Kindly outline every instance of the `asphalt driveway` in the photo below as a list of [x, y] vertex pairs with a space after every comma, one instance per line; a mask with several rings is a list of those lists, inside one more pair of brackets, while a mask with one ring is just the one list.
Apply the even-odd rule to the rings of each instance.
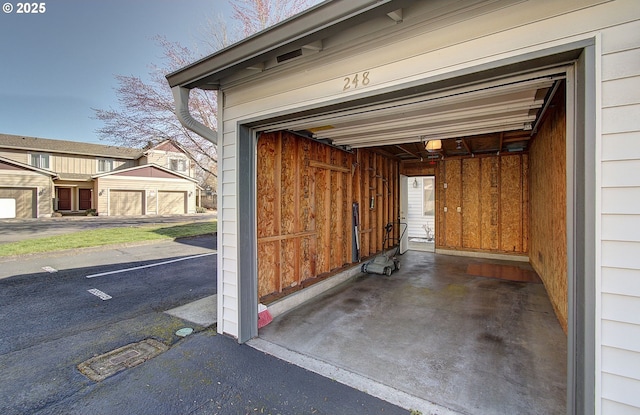
[[[140, 414], [258, 414], [408, 414], [406, 410], [323, 376], [278, 359], [225, 336], [216, 335], [215, 328], [207, 328], [169, 313], [175, 307], [216, 293], [215, 238], [208, 236], [138, 246], [88, 250], [76, 255], [61, 253], [0, 260], [0, 326], [7, 335], [0, 339], [0, 394], [11, 398], [0, 401], [0, 414]], [[169, 346], [169, 350], [139, 365], [122, 371], [100, 382], [94, 382], [80, 372], [77, 365], [86, 360], [126, 345], [150, 338]], [[176, 329], [191, 327], [196, 333], [182, 340], [177, 336]], [[96, 289], [110, 298], [103, 298], [92, 292]]]

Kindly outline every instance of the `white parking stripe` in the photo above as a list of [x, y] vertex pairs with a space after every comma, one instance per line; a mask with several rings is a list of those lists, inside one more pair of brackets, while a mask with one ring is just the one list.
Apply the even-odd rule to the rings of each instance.
[[42, 267], [43, 270], [49, 273], [56, 273], [57, 271], [57, 270], [49, 266], [46, 266]]
[[177, 262], [193, 259], [214, 255], [218, 252], [214, 252], [212, 253], [208, 253], [187, 257], [166, 261], [158, 263], [154, 263], [136, 267], [128, 268], [107, 272], [94, 274], [85, 276], [87, 278], [93, 278], [108, 275], [122, 273], [137, 270], [158, 266], [164, 265]]
[[90, 293], [98, 297], [104, 301], [112, 298], [111, 296], [98, 289], [94, 288], [92, 289], [86, 290]]

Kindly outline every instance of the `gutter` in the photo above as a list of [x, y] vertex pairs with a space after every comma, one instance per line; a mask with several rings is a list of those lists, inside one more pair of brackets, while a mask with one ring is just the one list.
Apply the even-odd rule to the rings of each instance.
[[207, 127], [192, 116], [189, 110], [189, 103], [190, 89], [180, 86], [175, 86], [170, 89], [172, 89], [175, 105], [175, 112], [178, 119], [183, 126], [209, 141], [217, 146], [218, 136], [217, 132]]

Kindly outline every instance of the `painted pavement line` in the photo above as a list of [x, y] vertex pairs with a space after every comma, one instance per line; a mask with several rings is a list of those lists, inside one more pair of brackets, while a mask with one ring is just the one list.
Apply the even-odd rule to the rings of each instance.
[[104, 301], [107, 300], [112, 299], [112, 297], [111, 296], [96, 288], [94, 288], [87, 290], [87, 291], [92, 294]]
[[209, 256], [218, 254], [215, 252], [211, 252], [213, 253], [208, 253], [196, 255], [188, 257], [180, 258], [172, 260], [155, 263], [129, 268], [106, 272], [88, 275], [84, 278], [92, 278], [109, 275], [127, 272], [137, 270], [158, 266], [165, 265], [177, 262]]
[[42, 269], [47, 272], [50, 273], [54, 273], [59, 272], [56, 269], [50, 266], [43, 266]]

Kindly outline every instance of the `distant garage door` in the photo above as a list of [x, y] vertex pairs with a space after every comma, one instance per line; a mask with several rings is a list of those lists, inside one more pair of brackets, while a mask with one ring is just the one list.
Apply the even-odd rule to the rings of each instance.
[[143, 215], [143, 191], [119, 190], [110, 190], [109, 211], [109, 216], [124, 216]]
[[32, 218], [36, 217], [36, 191], [32, 188], [0, 188], [0, 218]]
[[158, 196], [159, 214], [186, 214], [186, 192], [168, 191], [159, 191]]

